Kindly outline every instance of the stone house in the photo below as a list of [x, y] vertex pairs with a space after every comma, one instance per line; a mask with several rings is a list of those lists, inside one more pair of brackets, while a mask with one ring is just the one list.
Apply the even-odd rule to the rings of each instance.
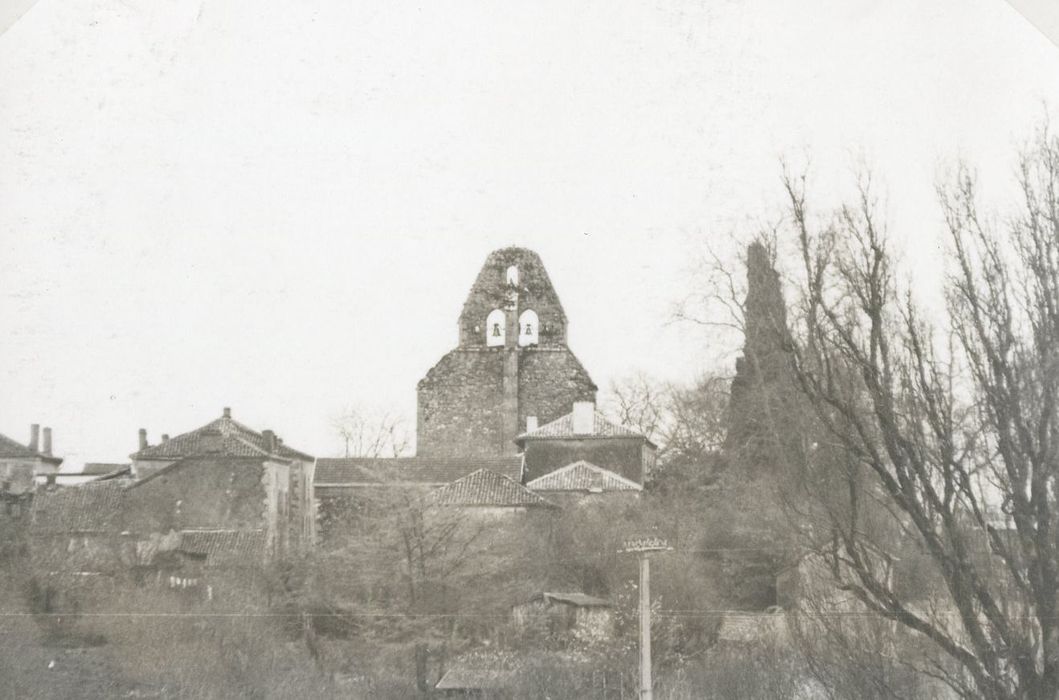
[[529, 430], [517, 436], [516, 443], [524, 455], [524, 479], [528, 483], [557, 470], [581, 461], [598, 466], [636, 484], [642, 484], [656, 465], [656, 446], [646, 437], [639, 432], [612, 422], [596, 410], [592, 402], [580, 401], [573, 404], [573, 410], [551, 422], [538, 427], [531, 421]]
[[203, 587], [227, 571], [253, 572], [290, 553], [290, 463], [263, 457], [233, 457], [220, 455], [183, 458], [143, 479], [106, 479], [72, 487], [41, 487], [34, 497], [29, 529], [29, 545], [33, 569], [38, 578], [66, 582], [76, 578], [103, 577], [186, 588], [190, 582]]
[[280, 540], [295, 547], [310, 546], [316, 541], [316, 515], [313, 500], [313, 473], [316, 463], [312, 456], [288, 446], [270, 429], [258, 432], [234, 420], [230, 408], [224, 408], [222, 416], [199, 428], [173, 437], [163, 435], [160, 444], [148, 445], [146, 429], [139, 430], [139, 450], [132, 454], [131, 476], [138, 481], [147, 479], [182, 460], [198, 457], [223, 458], [243, 458], [264, 460], [273, 465], [285, 464], [289, 482], [283, 488], [289, 499], [289, 516], [282, 519], [288, 528]]
[[40, 442], [41, 432], [38, 424], [32, 424], [30, 430], [30, 440], [27, 446], [0, 434], [0, 494], [17, 496], [30, 492], [36, 484], [43, 484], [56, 475], [63, 460], [52, 454], [52, 430], [46, 426], [43, 430], [43, 443]]
[[40, 427], [34, 423], [30, 430], [30, 440], [27, 446], [0, 434], [0, 557], [25, 551], [26, 543], [26, 528], [35, 486], [54, 478], [63, 460], [53, 455], [51, 442], [52, 436], [50, 428], [44, 428], [44, 444], [40, 444]]
[[567, 319], [557, 294], [537, 253], [523, 248], [511, 247], [491, 252], [480, 271], [463, 306], [458, 323], [458, 347], [446, 354], [418, 384], [417, 435], [417, 456], [487, 457], [516, 454], [515, 437], [537, 421], [548, 422], [564, 414], [575, 401], [594, 401], [598, 389], [567, 344]]
[[582, 593], [541, 592], [534, 595], [528, 601], [512, 607], [512, 619], [517, 628], [543, 627], [549, 635], [569, 635], [581, 642], [602, 641], [613, 637], [615, 626], [611, 603], [607, 600]]

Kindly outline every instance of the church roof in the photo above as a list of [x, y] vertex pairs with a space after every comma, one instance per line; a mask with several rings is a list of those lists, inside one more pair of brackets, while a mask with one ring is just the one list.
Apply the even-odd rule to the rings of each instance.
[[435, 505], [472, 507], [476, 506], [497, 507], [558, 507], [508, 477], [485, 469], [481, 469], [473, 473], [437, 489], [431, 493], [431, 498]]
[[580, 460], [528, 482], [525, 487], [537, 491], [572, 491], [595, 492], [635, 491], [642, 491], [641, 485], [616, 473], [599, 467], [584, 460]]
[[204, 455], [217, 454], [235, 457], [248, 457], [271, 456], [288, 459], [313, 460], [311, 456], [279, 443], [272, 452], [267, 445], [264, 435], [232, 419], [226, 409], [223, 416], [199, 428], [146, 448], [131, 455], [132, 460], [165, 460]]
[[317, 459], [315, 479], [316, 486], [338, 486], [393, 483], [398, 484], [446, 484], [481, 469], [486, 469], [506, 476], [517, 481], [521, 479], [522, 457], [419, 457], [393, 458], [357, 458]]
[[639, 438], [647, 439], [639, 432], [611, 421], [597, 411], [593, 411], [593, 424], [591, 433], [575, 432], [572, 412], [561, 417], [534, 430], [521, 434], [515, 440], [520, 443], [526, 440], [544, 439], [579, 438], [587, 439], [624, 437]]

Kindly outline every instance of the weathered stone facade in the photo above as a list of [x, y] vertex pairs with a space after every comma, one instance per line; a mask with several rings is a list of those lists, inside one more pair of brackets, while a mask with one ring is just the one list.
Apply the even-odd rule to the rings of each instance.
[[483, 457], [515, 453], [514, 438], [527, 427], [527, 418], [534, 417], [543, 424], [568, 412], [575, 401], [594, 401], [597, 388], [582, 365], [566, 345], [567, 319], [538, 254], [522, 248], [504, 248], [489, 255], [466, 300], [459, 321], [459, 346], [445, 355], [418, 384], [417, 454], [421, 456], [454, 456]]
[[105, 480], [73, 487], [41, 487], [34, 498], [30, 528], [30, 550], [35, 574], [46, 577], [65, 574], [119, 577], [163, 572], [185, 578], [186, 563], [196, 570], [215, 564], [256, 567], [284, 557], [290, 550], [290, 464], [266, 458], [213, 456], [184, 458], [142, 480]]
[[287, 483], [281, 487], [289, 493], [291, 516], [283, 519], [287, 524], [287, 532], [282, 536], [295, 547], [308, 546], [315, 542], [316, 515], [313, 506], [313, 473], [315, 462], [313, 457], [288, 446], [271, 429], [258, 432], [232, 419], [231, 408], [225, 408], [221, 417], [197, 429], [172, 437], [164, 436], [158, 445], [147, 444], [146, 430], [140, 429], [140, 449], [132, 455], [132, 476], [139, 481], [147, 480], [180, 461], [193, 457], [237, 457], [268, 458], [274, 462], [287, 465]]

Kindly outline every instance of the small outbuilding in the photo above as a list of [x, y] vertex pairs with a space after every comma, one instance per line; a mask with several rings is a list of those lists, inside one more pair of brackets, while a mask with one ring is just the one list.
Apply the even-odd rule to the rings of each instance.
[[614, 621], [611, 603], [604, 599], [577, 592], [542, 592], [534, 595], [526, 602], [513, 607], [512, 615], [515, 625], [524, 629], [536, 626], [543, 626], [550, 635], [569, 634], [582, 641], [592, 641], [610, 638], [614, 632]]

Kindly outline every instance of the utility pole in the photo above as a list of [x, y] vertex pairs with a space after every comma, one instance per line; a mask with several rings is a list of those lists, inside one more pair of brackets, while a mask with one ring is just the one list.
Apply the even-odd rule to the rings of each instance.
[[655, 537], [640, 537], [625, 541], [623, 551], [637, 553], [639, 561], [639, 617], [640, 639], [640, 700], [653, 700], [653, 692], [651, 645], [650, 582], [650, 571], [649, 552], [672, 550], [665, 540]]

